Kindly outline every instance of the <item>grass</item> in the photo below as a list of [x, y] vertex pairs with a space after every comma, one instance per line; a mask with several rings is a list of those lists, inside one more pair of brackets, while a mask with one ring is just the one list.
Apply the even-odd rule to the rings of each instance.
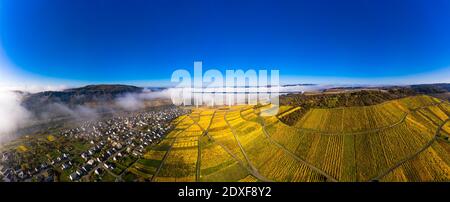
[[107, 172], [106, 171], [102, 177], [102, 181], [105, 182], [115, 182], [116, 178], [112, 175]]

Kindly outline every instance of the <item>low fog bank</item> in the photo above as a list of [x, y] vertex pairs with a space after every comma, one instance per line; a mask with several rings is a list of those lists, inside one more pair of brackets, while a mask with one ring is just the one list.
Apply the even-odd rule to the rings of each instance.
[[77, 104], [68, 104], [60, 101], [54, 102], [42, 102], [46, 104], [26, 108], [23, 103], [24, 98], [31, 94], [24, 91], [16, 91], [1, 89], [0, 94], [0, 144], [15, 137], [20, 134], [19, 129], [26, 128], [54, 121], [67, 120], [79, 121], [94, 120], [98, 119], [107, 114], [109, 115], [140, 110], [150, 106], [155, 106], [165, 104], [170, 104], [170, 96], [167, 90], [161, 90], [153, 91], [149, 89], [145, 89], [140, 93], [128, 93], [121, 95], [109, 100], [102, 99], [94, 100], [90, 100], [85, 103]]
[[0, 124], [0, 144], [6, 139], [13, 135], [16, 130], [27, 125], [31, 119], [31, 113], [21, 105], [21, 101], [23, 97], [21, 94], [14, 92], [10, 91], [6, 91], [0, 90], [0, 115], [1, 119]]
[[122, 109], [128, 111], [134, 111], [142, 109], [146, 107], [146, 102], [158, 99], [170, 99], [170, 94], [168, 89], [161, 90], [157, 91], [154, 91], [149, 89], [145, 89], [140, 93], [130, 93], [119, 97], [115, 100], [115, 104], [121, 108]]
[[51, 103], [41, 107], [38, 111], [33, 113], [34, 117], [39, 120], [44, 122], [59, 118], [68, 118], [78, 120], [87, 120], [96, 119], [100, 110], [98, 109], [82, 105], [69, 106], [65, 104], [56, 102], [57, 103]]
[[329, 85], [284, 85], [279, 88], [279, 92], [283, 94], [288, 93], [301, 93], [306, 92], [321, 91], [330, 88], [335, 87], [337, 86]]
[[[2, 120], [0, 123], [0, 142], [7, 137], [14, 137], [19, 129], [29, 126], [33, 126], [54, 121], [65, 120], [83, 121], [88, 120], [95, 120], [100, 118], [106, 114], [110, 115], [125, 112], [131, 112], [144, 109], [148, 107], [172, 104], [171, 97], [171, 89], [156, 89], [144, 88], [140, 93], [126, 93], [111, 97], [103, 97], [86, 99], [84, 94], [72, 96], [69, 100], [62, 101], [58, 99], [54, 100], [50, 100], [45, 96], [39, 98], [36, 105], [27, 106], [22, 102], [25, 97], [32, 94], [25, 90], [17, 91], [0, 89], [0, 116]], [[321, 90], [331, 86], [306, 85], [292, 85], [288, 86], [280, 86], [280, 93], [300, 93], [298, 92]], [[37, 90], [33, 88], [33, 93]], [[71, 102], [75, 99], [77, 102]], [[39, 99], [43, 99], [42, 103]], [[270, 93], [270, 86], [268, 90]], [[77, 101], [83, 100], [84, 102]]]
[[[61, 102], [54, 102], [48, 103], [36, 109], [29, 109], [38, 120], [49, 121], [56, 118], [62, 118], [73, 119], [77, 121], [91, 120], [95, 120], [106, 114], [117, 114], [123, 112], [130, 112], [140, 110], [145, 108], [149, 105], [148, 102], [157, 99], [162, 98], [160, 99], [170, 98], [169, 94], [165, 91], [156, 91], [144, 90], [140, 93], [125, 93], [109, 100], [102, 98], [95, 98], [92, 100], [88, 100], [84, 103], [74, 105]], [[74, 99], [78, 99], [84, 95], [74, 97]]]
[[47, 123], [51, 121], [58, 120], [58, 118], [66, 118], [80, 120], [94, 119], [98, 118], [98, 110], [85, 106], [79, 105], [74, 107], [70, 107], [61, 103], [50, 103], [35, 110], [24, 107], [22, 101], [27, 94], [22, 92], [10, 91], [0, 91], [0, 115], [1, 119], [0, 124], [0, 143], [3, 143], [18, 136], [18, 131], [21, 129], [44, 123]]

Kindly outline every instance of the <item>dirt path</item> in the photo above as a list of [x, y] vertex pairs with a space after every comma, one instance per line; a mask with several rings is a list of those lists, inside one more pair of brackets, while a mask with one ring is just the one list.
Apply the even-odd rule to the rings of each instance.
[[243, 155], [249, 166], [252, 171], [252, 174], [256, 177], [264, 181], [272, 181], [268, 179], [260, 174], [259, 172], [253, 165], [250, 161], [247, 155], [238, 138], [235, 131], [231, 126], [226, 118], [227, 115], [230, 110], [229, 110], [225, 112], [224, 117], [225, 121], [227, 125], [230, 129]]
[[206, 136], [212, 124], [212, 120], [214, 119], [216, 112], [216, 110], [214, 110], [214, 112], [211, 117], [210, 120], [210, 121], [206, 129], [203, 129], [197, 121], [196, 124], [200, 127], [203, 132], [201, 136], [199, 137], [197, 141], [198, 141], [198, 155], [196, 165], [196, 181], [198, 182], [200, 181], [200, 177], [201, 159], [201, 149], [202, 151], [200, 140], [202, 137]]
[[256, 173], [251, 169], [239, 158], [230, 150], [224, 145], [220, 142], [218, 141], [208, 133], [206, 133], [206, 135], [213, 143], [218, 145], [226, 152], [237, 162], [244, 168], [252, 175], [262, 181], [270, 182], [271, 180], [264, 178], [266, 177], [260, 176], [255, 176], [259, 174], [257, 173]]
[[272, 180], [269, 180], [262, 176], [256, 177], [257, 173], [253, 173], [255, 172], [247, 166], [246, 166], [244, 162], [243, 162], [229, 150], [226, 146], [215, 140], [212, 136], [208, 135], [207, 135], [209, 139], [213, 141], [214, 143], [218, 145], [223, 149], [237, 162], [244, 168], [252, 175], [259, 179], [259, 180], [269, 182]]
[[[166, 153], [165, 153], [163, 158], [154, 175], [152, 176], [151, 180], [153, 183], [155, 179], [159, 173], [167, 158], [169, 154], [173, 147], [174, 143], [175, 143], [178, 136], [180, 134], [195, 124], [196, 124], [194, 120], [191, 118], [194, 122], [184, 129], [180, 131], [175, 135], [174, 139]], [[185, 118], [179, 122], [181, 123]], [[188, 117], [190, 118], [189, 115]]]

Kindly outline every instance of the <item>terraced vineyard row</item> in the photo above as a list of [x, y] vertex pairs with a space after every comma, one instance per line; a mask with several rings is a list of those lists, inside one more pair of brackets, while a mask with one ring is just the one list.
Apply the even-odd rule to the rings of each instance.
[[202, 137], [201, 142], [202, 146], [201, 155], [200, 181], [217, 181], [221, 182], [228, 181], [238, 181], [247, 177], [249, 173], [238, 161], [223, 148], [212, 140], [207, 137]]
[[380, 180], [383, 181], [411, 182], [441, 181], [450, 181], [450, 156], [448, 155], [450, 151], [449, 144], [440, 142], [434, 142], [431, 146], [414, 158], [404, 163], [399, 167], [394, 170]]
[[262, 175], [270, 179], [277, 181], [325, 181], [326, 177], [314, 171], [308, 167], [290, 156], [282, 149], [273, 144], [264, 136], [262, 126], [261, 126], [254, 122], [245, 121], [242, 117], [230, 120], [228, 120], [228, 114], [232, 117], [235, 117], [240, 111], [230, 111], [227, 115], [227, 119], [231, 127], [236, 134], [238, 140], [241, 144], [250, 162], [260, 173]]
[[[273, 139], [283, 145], [288, 149], [324, 171], [341, 181], [366, 181], [371, 179], [384, 170], [389, 168], [398, 162], [419, 150], [431, 140], [434, 138], [434, 133], [439, 125], [448, 118], [446, 112], [440, 109], [439, 105], [435, 106], [433, 101], [429, 107], [410, 112], [404, 121], [393, 127], [378, 131], [355, 134], [354, 135], [328, 136], [310, 131], [288, 126], [278, 121], [267, 125], [267, 129]], [[408, 107], [407, 110], [413, 110], [413, 107]], [[409, 103], [403, 106], [409, 106], [412, 104]]]
[[303, 181], [307, 182], [322, 181], [369, 181], [373, 180], [388, 181], [450, 181], [450, 144], [448, 140], [450, 132], [449, 116], [450, 112], [450, 105], [427, 96], [415, 96], [371, 106], [328, 109], [312, 109], [294, 126], [289, 126], [280, 121], [279, 117], [296, 109], [289, 106], [281, 106], [277, 116], [264, 117], [260, 116], [261, 111], [268, 110], [270, 106], [238, 106], [219, 108], [196, 108], [189, 116], [181, 117], [173, 122], [178, 125], [166, 138], [157, 145], [148, 149], [143, 158], [137, 161], [126, 170], [141, 178], [156, 181], [239, 181], [243, 182], [256, 181]]
[[228, 111], [222, 110], [218, 110], [216, 113], [215, 117], [213, 118], [211, 126], [209, 131], [208, 132], [208, 137], [209, 135], [214, 141], [223, 146], [222, 148], [226, 150], [240, 162], [244, 162], [246, 166], [248, 166], [246, 163], [245, 158], [240, 149], [236, 140], [233, 135], [232, 131], [231, 130], [228, 126], [225, 120], [225, 113]]
[[326, 133], [348, 133], [364, 131], [370, 129], [376, 129], [391, 126], [402, 121], [405, 117], [407, 113], [414, 109], [424, 106], [428, 106], [439, 102], [427, 96], [419, 96], [417, 97], [411, 97], [393, 101], [386, 102], [378, 105], [362, 107], [353, 107], [329, 109], [312, 109], [307, 112], [304, 117], [295, 124], [295, 127], [306, 129], [314, 130]]
[[[128, 172], [133, 174], [137, 179], [160, 181], [165, 179], [158, 177], [161, 171], [163, 171], [163, 167], [174, 147], [175, 148], [181, 148], [185, 145], [191, 143], [188, 141], [186, 141], [186, 137], [189, 139], [192, 134], [194, 121], [188, 117], [184, 116], [175, 120], [174, 122], [177, 126], [174, 130], [169, 133], [159, 144], [148, 149], [143, 158], [140, 159], [131, 165], [127, 170]], [[184, 137], [184, 139], [177, 139], [180, 137]]]

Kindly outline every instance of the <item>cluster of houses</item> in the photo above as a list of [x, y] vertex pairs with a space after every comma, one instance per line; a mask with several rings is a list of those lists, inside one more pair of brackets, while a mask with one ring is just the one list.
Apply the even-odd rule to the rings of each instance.
[[36, 176], [37, 181], [48, 182], [54, 181], [54, 175], [53, 171], [48, 163], [42, 163], [32, 169], [23, 169], [21, 165], [16, 163], [16, 156], [14, 152], [5, 152], [1, 154], [0, 165], [0, 181], [7, 182], [27, 181], [31, 181], [31, 176]]
[[72, 181], [78, 181], [85, 176], [97, 175], [100, 177], [106, 172], [111, 171], [116, 167], [115, 162], [119, 162], [121, 158], [128, 156], [135, 158], [141, 157], [145, 152], [145, 148], [151, 144], [160, 140], [166, 133], [172, 129], [170, 121], [183, 114], [188, 113], [186, 110], [175, 107], [165, 107], [158, 110], [146, 112], [136, 112], [121, 116], [116, 116], [106, 120], [88, 121], [81, 123], [78, 127], [62, 131], [60, 135], [68, 139], [73, 138], [90, 145], [88, 149], [78, 154], [71, 154], [58, 151], [60, 155], [41, 164], [35, 168], [25, 172], [21, 169], [19, 164], [15, 165], [12, 162], [9, 155], [15, 151], [8, 152], [2, 154], [3, 156], [0, 162], [0, 181], [30, 181], [34, 177], [34, 181], [54, 181], [56, 177], [56, 171], [62, 171], [71, 172], [68, 178]]

